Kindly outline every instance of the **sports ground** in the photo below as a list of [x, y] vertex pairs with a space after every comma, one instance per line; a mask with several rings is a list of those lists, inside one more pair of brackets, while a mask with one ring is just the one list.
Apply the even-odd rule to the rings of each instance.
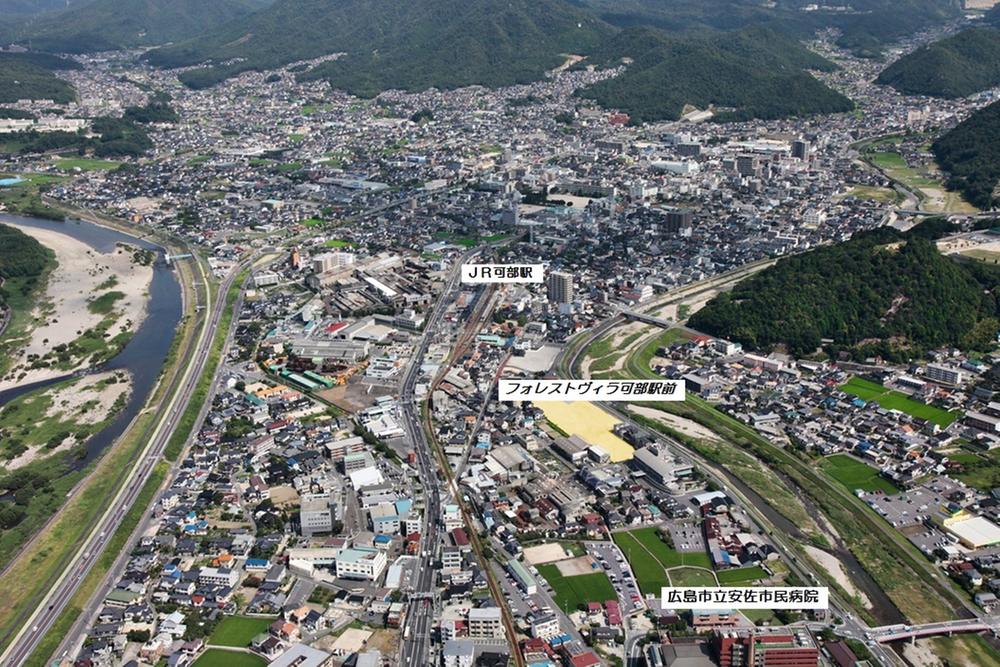
[[887, 410], [897, 410], [918, 418], [928, 420], [944, 428], [951, 424], [961, 415], [957, 412], [949, 412], [937, 407], [914, 401], [901, 392], [889, 389], [880, 384], [857, 377], [853, 377], [844, 384], [840, 385], [840, 389], [865, 401], [874, 401]]

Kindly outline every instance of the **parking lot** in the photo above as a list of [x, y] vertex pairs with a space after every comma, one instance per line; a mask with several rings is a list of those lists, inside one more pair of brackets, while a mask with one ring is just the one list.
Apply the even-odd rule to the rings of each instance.
[[621, 551], [613, 542], [586, 542], [585, 546], [589, 554], [595, 558], [604, 570], [616, 591], [621, 602], [621, 608], [623, 616], [644, 610], [645, 604], [639, 591], [628, 563]]
[[523, 618], [529, 614], [544, 609], [548, 609], [555, 613], [558, 618], [562, 632], [580, 640], [579, 632], [562, 610], [558, 609], [551, 597], [553, 591], [543, 576], [539, 575], [532, 575], [537, 584], [538, 592], [532, 595], [527, 595], [523, 592], [505, 569], [498, 564], [492, 563], [493, 568], [506, 600], [513, 614], [518, 617]]
[[672, 521], [664, 524], [669, 531], [674, 548], [679, 552], [705, 552], [706, 548], [703, 533], [696, 522], [690, 521]]

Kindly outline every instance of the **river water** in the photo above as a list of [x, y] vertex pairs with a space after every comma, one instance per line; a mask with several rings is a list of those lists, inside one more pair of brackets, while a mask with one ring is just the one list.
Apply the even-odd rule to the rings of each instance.
[[[183, 312], [181, 289], [173, 269], [160, 259], [154, 264], [146, 310], [146, 316], [133, 336], [119, 354], [100, 366], [82, 371], [81, 374], [110, 370], [126, 370], [131, 374], [132, 386], [126, 406], [106, 427], [91, 437], [85, 445], [85, 455], [70, 463], [74, 469], [82, 468], [95, 459], [122, 434], [130, 422], [142, 409], [154, 386], [166, 359]], [[103, 253], [112, 252], [119, 242], [156, 251], [162, 254], [163, 248], [153, 243], [90, 222], [72, 219], [62, 222], [0, 214], [0, 222], [61, 232]], [[70, 374], [60, 378], [55, 378], [16, 387], [0, 392], [0, 406], [24, 394], [74, 376]]]

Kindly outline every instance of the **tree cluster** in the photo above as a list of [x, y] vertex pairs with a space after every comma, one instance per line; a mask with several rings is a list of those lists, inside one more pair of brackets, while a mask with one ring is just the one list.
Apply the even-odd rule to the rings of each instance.
[[1000, 101], [994, 103], [974, 113], [967, 119], [935, 141], [931, 148], [939, 165], [949, 174], [948, 187], [962, 192], [968, 201], [984, 210], [994, 208], [998, 205], [997, 185], [1000, 180]]
[[961, 263], [940, 255], [933, 243], [917, 233], [905, 235], [886, 228], [857, 235], [848, 242], [785, 258], [770, 268], [738, 284], [733, 291], [719, 295], [688, 320], [693, 328], [741, 343], [750, 348], [768, 350], [780, 345], [797, 355], [810, 355], [829, 338], [828, 349], [839, 351], [849, 350], [909, 358], [942, 344], [975, 349], [989, 348], [995, 339], [998, 313], [996, 291], [1000, 283], [1000, 268]]

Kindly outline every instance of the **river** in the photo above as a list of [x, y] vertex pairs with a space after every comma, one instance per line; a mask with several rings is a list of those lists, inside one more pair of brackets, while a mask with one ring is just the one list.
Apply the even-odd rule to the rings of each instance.
[[[111, 370], [126, 370], [131, 374], [132, 385], [128, 400], [123, 410], [100, 431], [92, 436], [85, 444], [85, 455], [71, 462], [72, 469], [80, 469], [94, 460], [121, 435], [132, 420], [143, 408], [163, 367], [183, 312], [181, 288], [173, 269], [160, 259], [154, 265], [146, 308], [146, 316], [128, 343], [117, 355], [100, 366], [84, 370], [74, 375]], [[126, 243], [162, 253], [164, 248], [151, 242], [86, 221], [70, 219], [62, 222], [0, 214], [0, 223], [9, 222], [22, 226], [58, 231], [86, 244], [101, 253], [113, 251], [117, 243]], [[12, 388], [0, 393], [0, 406], [27, 393], [74, 376], [69, 374], [60, 378], [54, 378]]]

